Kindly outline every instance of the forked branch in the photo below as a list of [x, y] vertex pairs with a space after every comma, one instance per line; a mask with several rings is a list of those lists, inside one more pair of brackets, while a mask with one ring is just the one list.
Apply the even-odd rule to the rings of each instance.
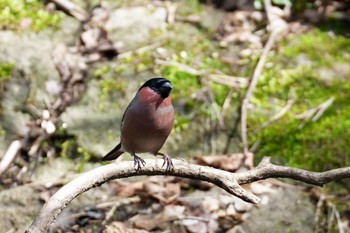
[[245, 184], [269, 178], [289, 178], [320, 186], [332, 181], [345, 178], [350, 178], [350, 167], [336, 169], [319, 173], [288, 167], [271, 164], [268, 158], [265, 158], [257, 167], [249, 171], [241, 173], [233, 173], [209, 167], [192, 164], [179, 160], [173, 160], [174, 170], [167, 171], [162, 166], [163, 160], [146, 160], [146, 165], [140, 170], [136, 170], [131, 161], [117, 162], [102, 166], [82, 174], [64, 186], [53, 195], [42, 208], [39, 214], [26, 232], [48, 232], [51, 225], [59, 213], [76, 197], [82, 193], [90, 189], [101, 185], [110, 180], [135, 176], [167, 175], [207, 181], [248, 202], [255, 203], [259, 203], [259, 198], [241, 187], [241, 184]]

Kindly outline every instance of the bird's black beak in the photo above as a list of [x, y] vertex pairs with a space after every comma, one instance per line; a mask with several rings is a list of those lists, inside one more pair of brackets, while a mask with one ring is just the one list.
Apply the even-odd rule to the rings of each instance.
[[167, 98], [170, 94], [170, 93], [173, 88], [170, 82], [165, 82], [160, 88], [160, 93], [163, 98]]

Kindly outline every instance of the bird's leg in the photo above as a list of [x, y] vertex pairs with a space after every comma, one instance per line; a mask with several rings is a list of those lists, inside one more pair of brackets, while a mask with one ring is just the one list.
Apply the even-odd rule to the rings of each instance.
[[142, 158], [138, 156], [134, 153], [131, 153], [134, 158], [134, 167], [137, 167], [137, 170], [140, 170], [141, 169], [141, 165], [144, 166], [146, 165], [146, 163]]
[[154, 155], [158, 155], [163, 156], [163, 160], [164, 160], [162, 167], [166, 164], [166, 171], [170, 171], [174, 169], [174, 167], [171, 159], [169, 155], [168, 155], [164, 153], [158, 152]]

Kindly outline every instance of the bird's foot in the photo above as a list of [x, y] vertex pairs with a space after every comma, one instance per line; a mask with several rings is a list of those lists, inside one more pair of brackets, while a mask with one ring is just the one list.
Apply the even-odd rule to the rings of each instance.
[[144, 160], [140, 157], [135, 154], [133, 154], [134, 160], [134, 168], [135, 166], [137, 170], [140, 170], [141, 168], [141, 166], [145, 166], [146, 164], [145, 160]]
[[163, 168], [166, 163], [166, 171], [170, 171], [174, 169], [174, 167], [171, 159], [170, 156], [169, 156], [166, 154], [162, 154], [164, 161], [162, 166]]

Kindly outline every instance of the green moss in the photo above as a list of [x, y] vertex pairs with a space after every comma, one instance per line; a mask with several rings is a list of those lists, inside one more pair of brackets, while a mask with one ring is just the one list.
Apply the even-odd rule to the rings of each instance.
[[[294, 105], [287, 114], [272, 125], [257, 133], [250, 133], [250, 141], [260, 140], [260, 147], [257, 153], [257, 162], [264, 156], [271, 156], [280, 163], [311, 170], [320, 171], [350, 165], [350, 151], [349, 147], [350, 141], [350, 107], [349, 103], [350, 95], [350, 86], [349, 81], [350, 74], [347, 68], [347, 74], [339, 74], [331, 68], [332, 76], [320, 77], [318, 70], [331, 67], [339, 63], [344, 63], [348, 59], [350, 51], [350, 41], [341, 35], [331, 36], [318, 29], [306, 34], [294, 36], [285, 40], [278, 54], [270, 59], [271, 67], [265, 69], [260, 79], [252, 101], [255, 106], [253, 112], [249, 114], [248, 124], [252, 132], [276, 113], [285, 105], [288, 99], [295, 99]], [[335, 98], [333, 103], [316, 122], [310, 120], [306, 122], [295, 117], [295, 116], [320, 105], [331, 97]], [[307, 58], [307, 62], [298, 62], [298, 57], [302, 54]]]
[[14, 65], [9, 63], [0, 63], [0, 80], [2, 81], [6, 81], [10, 78], [12, 71], [14, 67]]
[[203, 11], [204, 7], [200, 2], [199, 0], [185, 0], [187, 1], [182, 1], [178, 3], [179, 5], [177, 8], [177, 14], [183, 15], [184, 16], [188, 16], [188, 15], [201, 13]]
[[[5, 84], [11, 77], [14, 66], [13, 64], [7, 63], [0, 63], [0, 99], [1, 101], [4, 92]], [[0, 108], [0, 114], [2, 110], [2, 109], [1, 105]]]
[[15, 30], [21, 29], [20, 24], [25, 20], [29, 23], [29, 28], [35, 31], [41, 30], [49, 26], [57, 26], [61, 19], [63, 14], [59, 13], [51, 13], [45, 10], [40, 0], [0, 0], [0, 29], [4, 29]]
[[76, 165], [75, 168], [77, 172], [82, 172], [84, 169], [86, 163], [99, 161], [100, 158], [96, 156], [92, 153], [83, 148], [79, 145], [78, 140], [76, 136], [68, 133], [66, 129], [62, 127], [60, 127], [55, 135], [48, 141], [44, 141], [42, 147], [44, 148], [48, 148], [52, 145], [54, 147], [58, 156], [68, 160], [73, 160]]
[[[114, 97], [114, 93], [121, 90], [125, 87], [125, 83], [123, 82], [118, 78], [114, 78], [114, 74], [113, 76], [114, 71], [112, 71], [108, 65], [104, 65], [104, 66], [97, 68], [94, 73], [94, 78], [98, 79], [99, 81], [99, 97], [101, 100], [98, 107], [101, 111], [105, 111], [107, 106], [106, 107], [106, 102], [112, 98]], [[113, 103], [118, 105], [118, 102]]]
[[336, 62], [348, 62], [349, 58], [346, 56], [344, 56], [344, 53], [350, 53], [350, 43], [349, 39], [344, 36], [340, 35], [331, 35], [327, 32], [323, 31], [320, 29], [315, 29], [310, 32], [305, 34], [292, 37], [291, 40], [287, 40], [283, 43], [283, 47], [279, 53], [284, 57], [283, 62], [291, 61], [292, 60], [301, 54], [306, 54], [309, 59], [314, 62], [312, 63], [312, 67], [330, 67]]

